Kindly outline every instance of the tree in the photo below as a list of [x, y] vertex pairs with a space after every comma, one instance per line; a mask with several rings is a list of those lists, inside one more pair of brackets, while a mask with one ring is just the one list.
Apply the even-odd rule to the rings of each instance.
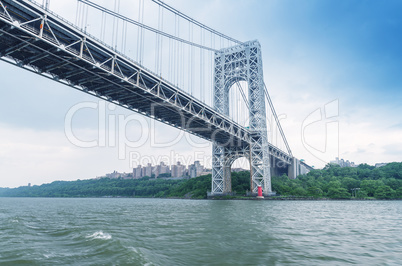
[[339, 187], [330, 187], [328, 190], [327, 196], [331, 198], [342, 199], [350, 198], [351, 196], [345, 188]]
[[398, 188], [402, 187], [402, 180], [393, 178], [385, 178], [383, 179], [382, 180], [382, 181], [385, 185], [390, 186], [393, 190], [397, 190]]
[[394, 198], [395, 194], [395, 191], [389, 186], [383, 185], [379, 187], [378, 187], [375, 192], [375, 197], [378, 199], [390, 199]]
[[307, 191], [308, 196], [317, 197], [321, 197], [323, 193], [323, 192], [320, 188], [313, 186], [311, 187], [309, 187]]
[[292, 190], [292, 195], [297, 196], [302, 196], [302, 197], [307, 195], [307, 193], [305, 189], [301, 187], [296, 187], [296, 188]]
[[356, 188], [360, 187], [360, 181], [349, 177], [344, 177], [342, 180], [342, 187], [346, 188], [349, 191], [354, 188]]
[[399, 199], [402, 199], [402, 186], [398, 188], [395, 192], [395, 197]]
[[361, 188], [367, 192], [369, 194], [367, 195], [373, 198], [377, 188], [384, 185], [382, 181], [380, 180], [363, 180], [361, 183]]
[[366, 198], [368, 196], [366, 191], [362, 190], [357, 190], [356, 193], [356, 197], [360, 199]]

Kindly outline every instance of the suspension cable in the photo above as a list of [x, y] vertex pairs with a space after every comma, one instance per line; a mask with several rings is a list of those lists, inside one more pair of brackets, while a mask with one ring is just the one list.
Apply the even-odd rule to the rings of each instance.
[[245, 94], [241, 85], [239, 81], [237, 79], [236, 83], [238, 87], [244, 101], [249, 111], [250, 111], [250, 107]]
[[289, 153], [289, 155], [293, 157], [292, 153], [285, 136], [283, 131], [279, 120], [272, 102], [269, 95], [266, 85], [264, 81], [264, 87], [265, 95], [270, 107], [277, 125], [280, 132], [283, 140]]
[[243, 42], [237, 40], [219, 32], [205, 25], [186, 15], [174, 8], [159, 0], [151, 0], [155, 3], [161, 6], [175, 14], [176, 14], [186, 20], [198, 26], [199, 26], [205, 30], [222, 37], [228, 40], [229, 41], [239, 44], [243, 44]]
[[104, 12], [116, 17], [122, 20], [126, 21], [131, 24], [133, 24], [143, 29], [154, 32], [161, 35], [180, 42], [197, 47], [201, 49], [209, 50], [211, 51], [218, 52], [218, 50], [214, 49], [214, 48], [201, 45], [186, 40], [172, 35], [164, 32], [143, 24], [134, 20], [124, 16], [106, 8], [92, 2], [88, 0], [77, 0], [87, 5]]

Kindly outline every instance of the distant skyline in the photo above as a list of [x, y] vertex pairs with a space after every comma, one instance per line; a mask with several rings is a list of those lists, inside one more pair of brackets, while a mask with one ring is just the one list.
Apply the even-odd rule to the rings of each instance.
[[[294, 156], [318, 168], [338, 157], [353, 161], [357, 164], [402, 161], [402, 74], [402, 30], [402, 1], [346, 0], [314, 0], [298, 1], [294, 0], [246, 1], [235, 0], [175, 1], [165, 1], [184, 13], [217, 30], [242, 41], [258, 39], [262, 47], [264, 78]], [[134, 152], [157, 162], [164, 161], [174, 155], [189, 161], [200, 160], [202, 164], [209, 168], [208, 161], [211, 156], [211, 144], [171, 127], [103, 102], [96, 98], [0, 61], [1, 92], [0, 109], [0, 187], [14, 187], [29, 184], [35, 185], [60, 180], [88, 179], [115, 171], [131, 173], [133, 165], [130, 155]], [[135, 118], [126, 128], [127, 137], [133, 144], [137, 139], [143, 142], [139, 147], [126, 147], [124, 154], [119, 154], [118, 143], [112, 144], [110, 125], [121, 116]], [[92, 103], [98, 107], [82, 109], [72, 117], [73, 132], [78, 139], [93, 140], [105, 136], [105, 145], [84, 148], [74, 145], [66, 136], [65, 121], [70, 109], [82, 103]], [[50, 2], [50, 9], [74, 23], [77, 1], [53, 1]], [[138, 2], [133, 0], [132, 12], [123, 9], [127, 16], [135, 12]], [[113, 5], [108, 0], [95, 0], [97, 4]], [[155, 130], [148, 130], [140, 126], [153, 123]], [[162, 145], [174, 141], [178, 135], [182, 137], [172, 145]]]

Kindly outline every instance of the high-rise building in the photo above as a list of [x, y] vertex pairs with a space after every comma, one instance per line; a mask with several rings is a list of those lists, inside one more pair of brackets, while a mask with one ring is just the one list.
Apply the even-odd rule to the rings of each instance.
[[204, 173], [204, 169], [203, 165], [200, 164], [200, 161], [195, 161], [194, 164], [196, 168], [196, 176], [200, 176], [203, 171]]
[[172, 169], [171, 172], [171, 176], [174, 177], [183, 177], [185, 174], [186, 167], [179, 162], [178, 161], [176, 165], [172, 165], [171, 168]]
[[120, 173], [116, 171], [111, 172], [113, 173], [107, 174], [106, 173], [106, 177], [113, 179], [121, 177], [121, 173]]
[[337, 164], [341, 167], [356, 167], [355, 163], [348, 160], [345, 161], [344, 159], [339, 159], [337, 156], [336, 159], [334, 161], [330, 161], [331, 164]]
[[136, 179], [142, 178], [143, 177], [142, 173], [143, 175], [143, 170], [141, 165], [138, 165], [136, 169], [135, 167], [133, 170], [133, 178]]
[[203, 174], [205, 169], [203, 168], [205, 167], [201, 165], [199, 161], [195, 161], [194, 164], [189, 165], [188, 170], [188, 174], [190, 178], [192, 178], [197, 177]]
[[155, 167], [155, 177], [156, 179], [159, 175], [163, 174], [171, 172], [170, 171], [168, 166], [163, 162], [160, 163], [160, 164]]
[[146, 167], [144, 167], [143, 172], [143, 176], [151, 177], [152, 176], [153, 168], [151, 164], [152, 163], [148, 163]]
[[190, 178], [194, 178], [197, 177], [197, 169], [195, 165], [193, 164], [191, 164], [188, 168], [188, 173]]

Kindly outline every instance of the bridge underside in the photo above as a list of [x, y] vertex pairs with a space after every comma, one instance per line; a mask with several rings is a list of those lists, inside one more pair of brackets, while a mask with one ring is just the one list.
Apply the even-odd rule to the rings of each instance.
[[22, 0], [18, 1], [2, 0], [0, 4], [0, 58], [4, 61], [98, 97], [180, 129], [223, 146], [247, 146], [250, 138], [247, 130], [193, 97], [131, 60], [120, 54], [94, 38], [88, 36], [67, 22], [48, 13], [40, 7]]
[[[251, 151], [252, 173], [255, 177], [254, 189], [264, 180], [264, 172], [269, 175], [269, 171], [263, 168], [269, 166], [269, 157], [274, 158], [288, 165], [292, 164], [293, 157], [284, 152], [266, 141], [258, 120], [251, 126], [250, 130], [238, 124], [232, 120], [224, 113], [209, 106], [173, 85], [95, 38], [84, 33], [72, 24], [49, 12], [34, 3], [24, 0], [0, 0], [0, 59], [6, 62], [100, 98], [114, 103], [128, 109], [210, 141], [222, 149], [238, 152]], [[249, 97], [261, 97], [257, 93]], [[226, 174], [228, 168], [221, 168]], [[269, 187], [265, 185], [269, 192]]]

